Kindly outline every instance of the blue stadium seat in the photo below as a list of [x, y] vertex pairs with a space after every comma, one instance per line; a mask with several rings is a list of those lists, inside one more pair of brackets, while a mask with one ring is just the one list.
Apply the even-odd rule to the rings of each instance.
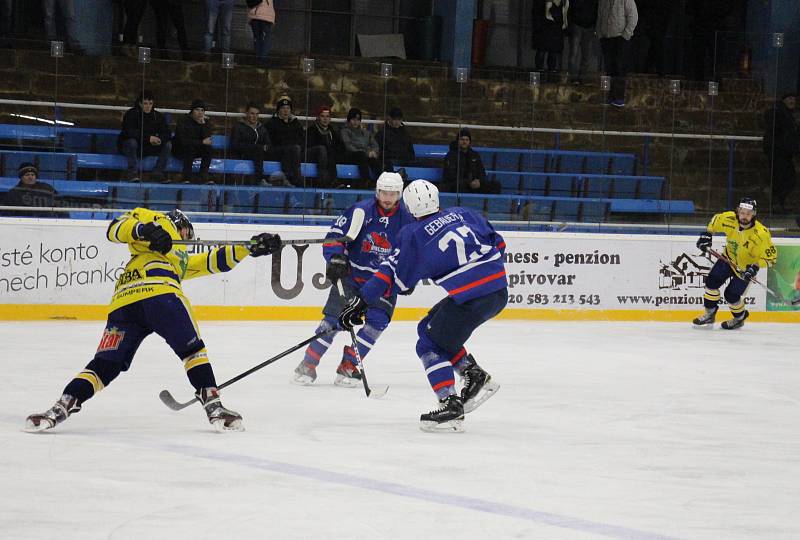
[[254, 213], [256, 210], [256, 200], [259, 194], [269, 188], [241, 187], [229, 187], [222, 188], [219, 199], [219, 210], [223, 212], [242, 213]]
[[584, 167], [586, 174], [608, 174], [610, 160], [610, 156], [608, 154], [600, 153], [589, 153], [586, 157]]
[[[500, 171], [520, 171], [521, 153], [516, 151], [508, 152], [504, 152], [498, 151], [495, 155], [495, 161], [493, 169]], [[484, 167], [489, 168], [485, 162]]]
[[530, 173], [526, 174], [521, 174], [520, 183], [520, 191], [525, 194], [542, 196], [546, 195], [548, 183], [548, 175], [543, 173]]
[[257, 207], [257, 213], [272, 214], [281, 214], [286, 213], [286, 206], [287, 192], [280, 188], [268, 188], [258, 193]]
[[588, 175], [582, 177], [583, 189], [579, 190], [579, 192], [582, 196], [592, 198], [607, 198], [611, 197], [614, 183], [613, 177], [597, 175]]
[[563, 152], [553, 156], [557, 159], [556, 167], [556, 171], [562, 173], [583, 173], [585, 170], [584, 162], [585, 164], [586, 154], [581, 152], [569, 153]]
[[636, 175], [636, 156], [624, 154], [612, 154], [608, 172], [609, 174], [628, 175]]
[[516, 212], [516, 201], [512, 197], [501, 195], [490, 195], [486, 197], [486, 210], [489, 219], [507, 220], [511, 219], [511, 214]]
[[[527, 203], [527, 212], [531, 221], [551, 221], [552, 219], [553, 208], [554, 202], [550, 200], [536, 199], [529, 199]], [[524, 200], [521, 210], [525, 210], [525, 203]]]
[[177, 207], [188, 212], [203, 212], [216, 211], [218, 189], [215, 187], [210, 187], [205, 185], [197, 186], [183, 185], [180, 191], [179, 202]]
[[440, 208], [446, 208], [456, 206], [458, 205], [457, 197], [455, 193], [440, 193], [439, 197], [440, 203]]
[[479, 212], [484, 212], [486, 205], [486, 195], [476, 194], [460, 194], [458, 205], [475, 210]]
[[550, 174], [548, 177], [548, 187], [546, 195], [548, 196], [561, 197], [572, 197], [576, 195], [575, 184], [575, 176], [567, 174]]
[[112, 195], [112, 205], [116, 208], [133, 208], [143, 206], [147, 203], [147, 186], [139, 184], [118, 184], [111, 187]]
[[485, 169], [496, 169], [495, 164], [495, 159], [496, 153], [485, 148], [477, 149], [479, 148], [472, 148], [477, 151], [480, 156], [482, 162]]
[[554, 201], [553, 216], [553, 221], [578, 221], [582, 202], [578, 199], [558, 199]]
[[549, 156], [546, 152], [536, 151], [529, 151], [522, 153], [521, 162], [521, 171], [526, 172], [546, 172], [550, 170]]
[[640, 181], [638, 177], [622, 176], [614, 177], [613, 188], [610, 198], [633, 199], [638, 198], [639, 186]]
[[584, 222], [593, 223], [601, 223], [606, 221], [610, 206], [610, 202], [598, 201], [590, 201], [586, 200], [583, 201], [580, 216], [580, 220]]
[[443, 159], [446, 155], [448, 151], [448, 145], [442, 145], [414, 144], [415, 156], [419, 159]]
[[152, 210], [163, 211], [169, 211], [178, 207], [178, 195], [180, 190], [179, 186], [159, 185], [152, 184], [148, 186], [148, 198], [147, 207]]
[[522, 176], [518, 174], [513, 174], [505, 173], [502, 171], [492, 171], [487, 174], [489, 180], [497, 180], [501, 185], [501, 191], [504, 193], [519, 193], [522, 180]]
[[665, 179], [662, 177], [640, 177], [638, 198], [645, 199], [660, 199], [664, 198]]
[[442, 175], [442, 169], [433, 167], [405, 167], [395, 166], [393, 170], [397, 171], [402, 168], [404, 168], [407, 176], [410, 181], [421, 179], [427, 180], [434, 183], [441, 181]]
[[288, 214], [319, 214], [320, 210], [320, 199], [319, 192], [313, 190], [295, 189], [286, 189], [287, 195], [286, 203]]
[[338, 215], [342, 213], [357, 202], [363, 199], [363, 195], [360, 191], [346, 190], [333, 190], [320, 193], [320, 207], [323, 213]]

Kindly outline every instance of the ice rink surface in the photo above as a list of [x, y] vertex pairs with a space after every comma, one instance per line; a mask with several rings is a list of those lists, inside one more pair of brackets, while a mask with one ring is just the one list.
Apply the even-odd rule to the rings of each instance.
[[[591, 539], [595, 538], [800, 539], [800, 329], [797, 325], [749, 324], [738, 332], [692, 330], [688, 324], [493, 322], [479, 330], [467, 347], [502, 386], [495, 396], [465, 419], [465, 434], [429, 434], [418, 429], [418, 416], [436, 405], [414, 350], [415, 324], [393, 322], [365, 362], [370, 383], [392, 386], [385, 400], [366, 399], [362, 389], [343, 389], [331, 385], [346, 335], [340, 334], [320, 366], [315, 387], [297, 387], [287, 380], [303, 354], [300, 350], [223, 390], [223, 403], [244, 415], [245, 433], [213, 433], [199, 405], [172, 412], [156, 396], [166, 388], [181, 402], [193, 397], [181, 365], [157, 335], [146, 339], [131, 368], [51, 433], [30, 434], [20, 431], [28, 414], [49, 409], [69, 379], [91, 359], [102, 330], [102, 322], [1, 323], [3, 404], [0, 414], [0, 536], [5, 539], [349, 539]], [[312, 335], [315, 323], [201, 323], [219, 383]]]

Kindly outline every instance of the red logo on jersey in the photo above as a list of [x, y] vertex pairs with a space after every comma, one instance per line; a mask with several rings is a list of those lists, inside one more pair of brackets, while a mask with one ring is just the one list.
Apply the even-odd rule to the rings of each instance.
[[390, 253], [392, 246], [385, 233], [371, 232], [365, 239], [362, 244], [362, 252], [371, 252], [376, 251], [382, 253]]
[[96, 353], [113, 350], [117, 350], [126, 333], [114, 327], [105, 329]]

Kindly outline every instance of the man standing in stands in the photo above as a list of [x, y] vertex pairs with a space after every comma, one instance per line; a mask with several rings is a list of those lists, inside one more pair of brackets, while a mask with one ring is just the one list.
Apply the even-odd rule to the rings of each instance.
[[165, 117], [159, 112], [154, 109], [154, 95], [148, 90], [143, 90], [139, 95], [135, 105], [124, 114], [122, 128], [117, 141], [118, 149], [127, 159], [127, 169], [126, 180], [133, 182], [139, 182], [141, 177], [139, 160], [145, 156], [159, 156], [151, 176], [151, 181], [165, 181], [164, 173], [172, 146], [170, 141], [171, 135]]
[[57, 30], [56, 19], [56, 5], [58, 5], [65, 32], [65, 39], [68, 50], [75, 54], [81, 55], [85, 53], [77, 38], [77, 23], [74, 0], [42, 0], [44, 15], [44, 25], [48, 41], [55, 41], [59, 39]]
[[337, 177], [337, 172], [336, 168], [337, 158], [343, 151], [343, 144], [338, 131], [331, 124], [331, 110], [329, 106], [323, 105], [318, 108], [316, 122], [308, 128], [306, 146], [307, 150], [306, 161], [317, 163], [318, 179], [317, 187], [333, 187]]
[[471, 132], [466, 128], [462, 128], [459, 132], [458, 139], [450, 144], [450, 149], [444, 160], [444, 165], [442, 183], [442, 192], [489, 194], [499, 194], [501, 187], [500, 183], [494, 180], [487, 180], [485, 170], [480, 155], [471, 148]]
[[786, 93], [783, 98], [765, 111], [764, 116], [765, 130], [763, 140], [763, 148], [766, 155], [769, 169], [772, 189], [772, 201], [774, 208], [781, 212], [785, 212], [786, 200], [789, 195], [794, 189], [796, 182], [796, 172], [793, 160], [794, 154], [797, 153], [800, 140], [800, 132], [794, 117], [794, 113], [796, 106], [796, 95], [792, 93]]
[[377, 135], [376, 139], [380, 147], [384, 170], [393, 171], [395, 166], [412, 165], [416, 158], [412, 140], [403, 122], [403, 114], [400, 108], [394, 107], [390, 109], [387, 122], [383, 129]]
[[630, 53], [630, 42], [638, 22], [638, 11], [634, 0], [599, 0], [596, 32], [599, 37], [603, 56], [604, 72], [611, 77], [611, 85], [609, 99], [610, 105], [621, 108], [625, 106], [625, 79], [628, 67], [628, 57]]
[[378, 157], [380, 148], [372, 133], [362, 126], [362, 112], [357, 108], [351, 108], [348, 112], [346, 125], [341, 131], [341, 135], [345, 149], [345, 162], [358, 165], [361, 181], [366, 187], [371, 181], [373, 176], [380, 173], [381, 167]]
[[196, 99], [191, 103], [190, 113], [179, 118], [177, 122], [175, 136], [173, 143], [174, 155], [183, 162], [183, 183], [189, 183], [192, 176], [192, 166], [195, 158], [201, 158], [199, 177], [201, 183], [213, 184], [213, 180], [208, 180], [208, 173], [211, 161], [211, 126], [205, 115], [205, 104], [202, 100]]
[[[3, 204], [7, 206], [26, 207], [54, 207], [56, 193], [52, 185], [38, 181], [38, 169], [30, 162], [21, 163], [18, 169], [19, 183], [6, 194]], [[14, 211], [7, 212], [8, 217], [56, 217], [55, 213], [48, 211], [31, 211], [22, 212]]]
[[251, 102], [246, 105], [245, 114], [234, 126], [231, 136], [230, 147], [234, 156], [239, 159], [245, 159], [253, 161], [254, 174], [249, 177], [249, 185], [268, 185], [264, 177], [263, 165], [265, 153], [270, 149], [271, 143], [266, 127], [259, 120], [260, 107], [256, 102]]
[[274, 116], [267, 122], [266, 126], [272, 146], [268, 154], [268, 159], [280, 161], [282, 171], [286, 176], [289, 183], [297, 187], [302, 187], [300, 165], [301, 149], [305, 144], [305, 130], [299, 121], [293, 114], [293, 103], [289, 97], [284, 96], [277, 101]]

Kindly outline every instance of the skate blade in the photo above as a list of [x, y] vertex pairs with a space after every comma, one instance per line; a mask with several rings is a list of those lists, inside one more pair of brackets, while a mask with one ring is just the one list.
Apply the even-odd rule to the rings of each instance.
[[28, 433], [35, 433], [44, 431], [50, 429], [55, 426], [51, 426], [48, 422], [44, 421], [41, 422], [37, 425], [33, 423], [30, 419], [26, 419], [25, 425], [21, 430]]
[[460, 433], [464, 432], [463, 423], [463, 416], [462, 418], [440, 423], [432, 421], [420, 421], [420, 430], [431, 433], [448, 433], [453, 432]]
[[499, 388], [499, 384], [489, 379], [485, 384], [478, 395], [474, 398], [464, 403], [464, 414], [472, 412], [493, 396]]
[[224, 420], [219, 420], [212, 422], [212, 425], [217, 432], [231, 432], [229, 431], [241, 432], [245, 431], [244, 427], [241, 420], [236, 420], [227, 425], [226, 426]]
[[699, 325], [692, 323], [692, 328], [696, 330], [713, 330], [715, 325], [713, 324], [715, 323], [711, 323], [700, 325]]
[[346, 388], [356, 388], [361, 387], [363, 383], [359, 380], [337, 374], [333, 385]]
[[294, 375], [289, 379], [292, 384], [303, 386], [308, 386], [313, 385], [315, 379], [313, 379], [307, 375]]

